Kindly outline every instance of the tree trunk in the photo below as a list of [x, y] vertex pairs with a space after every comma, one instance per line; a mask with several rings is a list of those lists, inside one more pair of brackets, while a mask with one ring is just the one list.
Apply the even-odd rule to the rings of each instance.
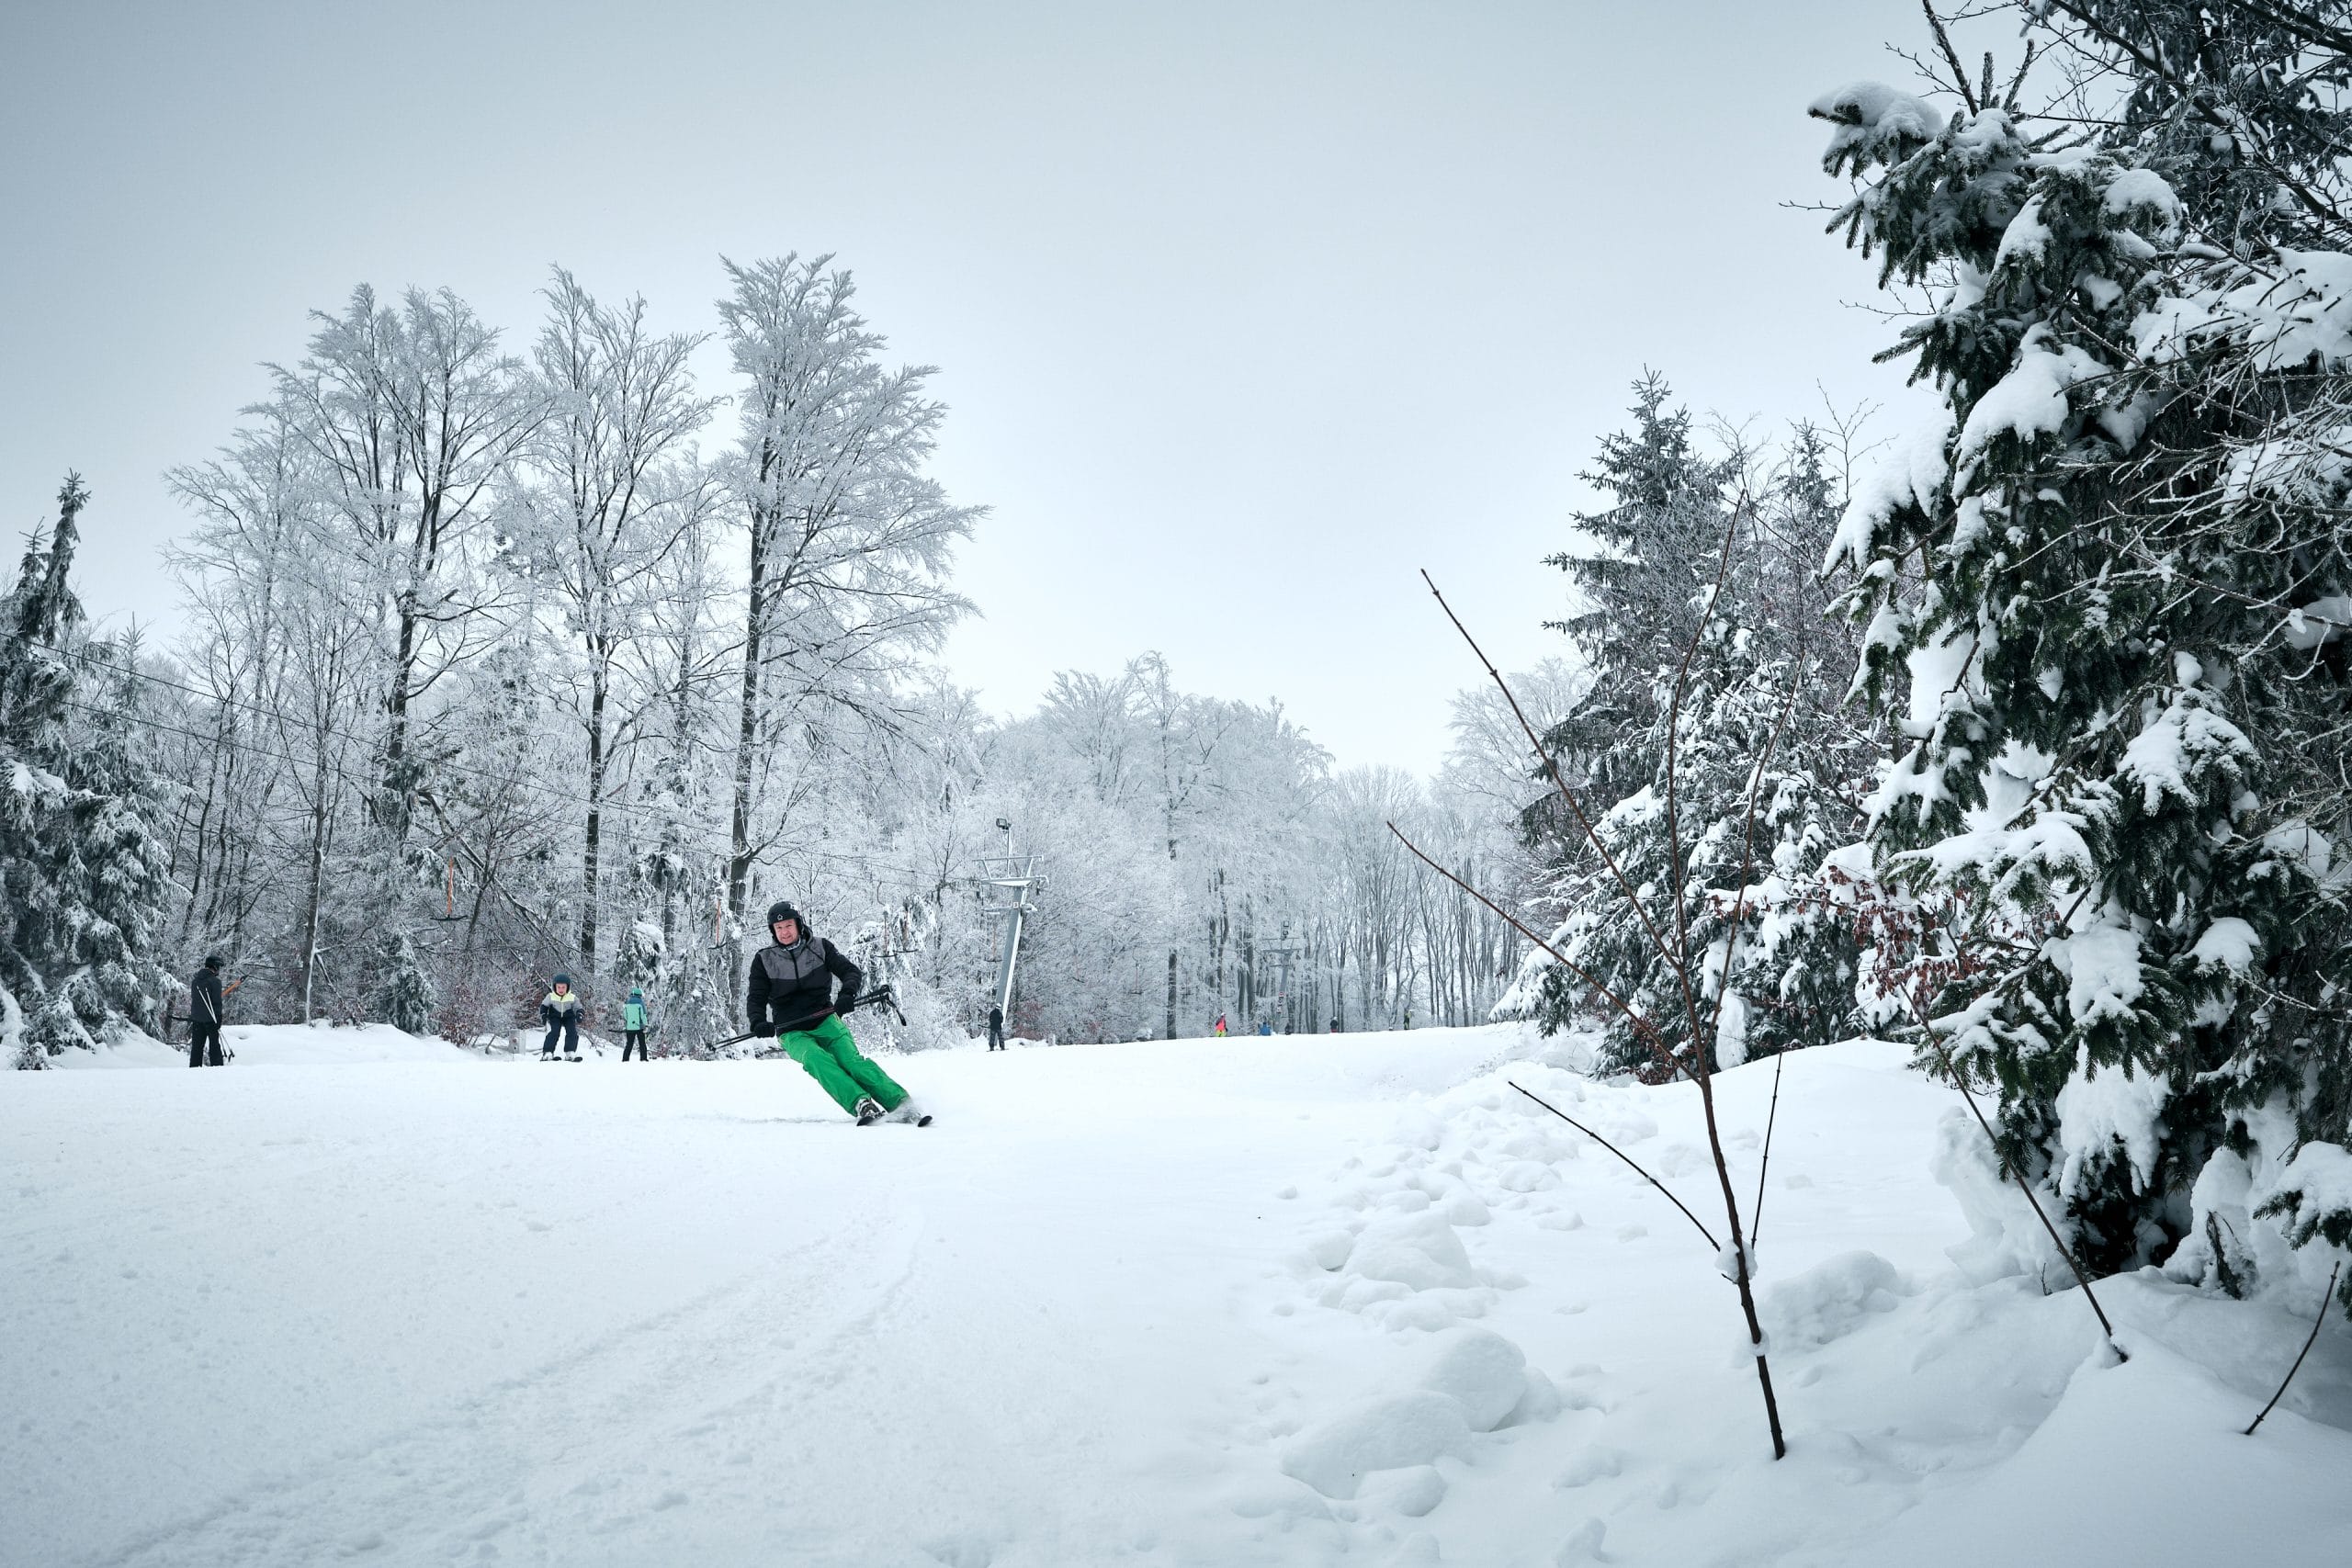
[[329, 820], [325, 754], [322, 747], [314, 775], [315, 793], [311, 825], [311, 841], [304, 926], [305, 939], [301, 965], [303, 1003], [301, 1021], [307, 1025], [311, 1020], [318, 952], [327, 828]]
[[[757, 730], [763, 654], [766, 564], [763, 536], [764, 520], [755, 514], [752, 522], [748, 606], [730, 816], [730, 846], [726, 889], [726, 909], [741, 930], [752, 853], [750, 841], [752, 778]], [[741, 990], [741, 957], [739, 942], [727, 960], [729, 993]]]
[[416, 645], [418, 614], [413, 595], [404, 592], [400, 599], [397, 654], [386, 701], [388, 725], [384, 773], [376, 815], [379, 824], [390, 829], [395, 846], [405, 840], [409, 823], [404, 771], [408, 734], [410, 685], [418, 655]]
[[597, 974], [598, 904], [602, 798], [605, 767], [604, 732], [610, 676], [608, 653], [599, 649], [592, 662], [592, 694], [587, 739], [587, 810], [584, 835], [579, 955], [584, 987], [593, 990]]

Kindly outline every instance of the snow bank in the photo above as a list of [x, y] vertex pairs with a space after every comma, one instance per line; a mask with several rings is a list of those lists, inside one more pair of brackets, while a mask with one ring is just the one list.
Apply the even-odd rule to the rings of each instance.
[[[224, 1045], [234, 1055], [233, 1066], [325, 1066], [391, 1062], [481, 1064], [483, 1058], [442, 1040], [409, 1034], [388, 1024], [336, 1025], [322, 1021], [310, 1025], [228, 1025], [223, 1032]], [[92, 1051], [70, 1051], [51, 1059], [51, 1066], [65, 1069], [145, 1067], [187, 1067], [187, 1046], [164, 1043], [145, 1035], [135, 1035]]]
[[[2299, 1338], [2290, 1315], [2169, 1285], [2151, 1272], [2100, 1283], [2101, 1301], [2131, 1337], [2133, 1370], [2122, 1383], [2064, 1263], [1954, 1094], [1904, 1067], [1907, 1052], [1859, 1043], [1787, 1057], [1772, 1173], [1765, 1181], [1759, 1303], [1792, 1450], [1785, 1463], [1770, 1460], [1746, 1334], [1711, 1249], [1644, 1179], [1509, 1088], [1522, 1082], [1612, 1140], [1719, 1226], [1721, 1212], [1690, 1085], [1607, 1087], [1531, 1062], [1435, 1095], [1390, 1120], [1387, 1134], [1331, 1168], [1303, 1213], [1291, 1294], [1268, 1307], [1276, 1321], [1302, 1323], [1302, 1365], [1286, 1378], [1305, 1419], [1269, 1437], [1264, 1462], [1351, 1546], [1330, 1560], [1430, 1562], [1973, 1563], [1987, 1519], [2043, 1518], [2062, 1489], [2079, 1517], [2109, 1513], [2097, 1495], [2045, 1484], [2087, 1452], [2141, 1455], [2134, 1475], [2165, 1468], [2152, 1449], [2242, 1442], [2211, 1417], [2250, 1418]], [[2299, 1379], [2292, 1450], [2280, 1461], [2308, 1477], [2351, 1452], [2352, 1344], [2315, 1357]], [[1772, 1063], [1722, 1073], [1715, 1086], [1736, 1184], [1751, 1224]], [[1479, 1285], [1464, 1289], [1461, 1267], [1373, 1286], [1358, 1269], [1370, 1246], [1408, 1235], [1416, 1260], [1459, 1248]], [[2306, 1491], [2280, 1540], [2310, 1543], [2352, 1517], [2337, 1491]], [[2111, 992], [2120, 958], [2093, 941], [2078, 953], [2088, 1007]], [[2018, 1562], [2053, 1562], [2031, 1531], [2005, 1538]], [[2134, 1080], [2103, 1072], [2086, 1093], [2122, 1095]], [[2124, 1107], [2103, 1124], [2128, 1136], [2136, 1122]], [[1481, 1224], [1452, 1222], [1462, 1201], [1477, 1203]], [[2119, 1538], [2138, 1538], [2139, 1521], [2108, 1520]], [[2074, 1562], [2119, 1561], [2079, 1544]]]

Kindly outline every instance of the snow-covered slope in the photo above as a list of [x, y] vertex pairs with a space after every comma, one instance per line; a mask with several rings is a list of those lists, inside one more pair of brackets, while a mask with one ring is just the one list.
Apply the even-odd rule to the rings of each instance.
[[[934, 1128], [852, 1128], [788, 1063], [512, 1065], [375, 1032], [244, 1031], [235, 1069], [0, 1077], [0, 1563], [295, 1564], [338, 1562], [1062, 1568], [1101, 1563], [1963, 1563], [2210, 1562], [2222, 1541], [2274, 1563], [2339, 1562], [2352, 1521], [2352, 1335], [2334, 1324], [2259, 1438], [2236, 1436], [2292, 1355], [2305, 1324], [2137, 1277], [2104, 1286], [2133, 1359], [2106, 1367], [2080, 1297], [2015, 1279], [1970, 1284], [1944, 1257], [1969, 1224], [1929, 1170], [1950, 1100], [1883, 1046], [1845, 1046], [1790, 1059], [1762, 1227], [1763, 1279], [1792, 1456], [1772, 1464], [1731, 1292], [1687, 1224], [1625, 1168], [1507, 1088], [1521, 1081], [1635, 1153], [1706, 1216], [1711, 1182], [1690, 1089], [1606, 1089], [1574, 1077], [1513, 1029], [920, 1055], [892, 1064], [942, 1118]], [[1747, 1201], [1770, 1084], [1769, 1064], [1721, 1080]], [[2196, 1502], [2217, 1483], [2238, 1499], [2227, 1517]]]

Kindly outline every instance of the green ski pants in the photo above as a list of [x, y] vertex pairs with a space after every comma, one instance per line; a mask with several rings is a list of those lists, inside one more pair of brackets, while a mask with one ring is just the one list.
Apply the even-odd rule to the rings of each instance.
[[828, 1015], [810, 1029], [779, 1035], [778, 1043], [792, 1059], [800, 1065], [843, 1111], [854, 1112], [859, 1100], [871, 1096], [887, 1111], [896, 1110], [908, 1097], [908, 1092], [858, 1050], [851, 1034], [838, 1016]]

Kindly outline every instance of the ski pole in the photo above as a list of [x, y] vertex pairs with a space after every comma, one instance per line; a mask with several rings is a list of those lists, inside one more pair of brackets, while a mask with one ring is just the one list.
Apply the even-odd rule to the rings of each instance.
[[878, 1003], [888, 1007], [903, 1027], [907, 1021], [896, 1003], [894, 988], [886, 985], [860, 994], [847, 1003], [798, 1020], [778, 1024], [766, 1032], [746, 1032], [686, 1049], [690, 1051], [719, 1049], [730, 1045], [799, 1031], [819, 1022], [829, 1014], [842, 1014]]
[[794, 1021], [776, 1025], [774, 1032], [777, 1034], [797, 1032], [820, 1022], [828, 1015], [839, 1015], [879, 1003], [888, 1007], [903, 1027], [906, 1023], [905, 1017], [897, 1005], [893, 987], [886, 985], [859, 994], [847, 1002]]

